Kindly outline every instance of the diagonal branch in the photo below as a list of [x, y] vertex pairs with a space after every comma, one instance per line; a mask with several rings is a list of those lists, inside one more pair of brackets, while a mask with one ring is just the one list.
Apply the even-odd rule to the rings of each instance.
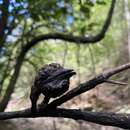
[[98, 75], [92, 79], [81, 84], [75, 88], [71, 90], [67, 93], [59, 98], [51, 102], [47, 107], [51, 108], [52, 107], [56, 107], [69, 100], [75, 97], [76, 96], [77, 96], [96, 87], [98, 87], [96, 86], [103, 83], [107, 83], [108, 79], [112, 76], [125, 70], [130, 69], [130, 63], [126, 63], [128, 64], [125, 64], [116, 68], [109, 70]]

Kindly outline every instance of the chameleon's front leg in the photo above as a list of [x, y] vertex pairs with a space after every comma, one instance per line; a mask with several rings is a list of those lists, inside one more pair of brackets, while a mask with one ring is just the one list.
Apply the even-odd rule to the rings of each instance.
[[37, 110], [37, 101], [39, 97], [40, 93], [40, 92], [32, 90], [30, 95], [31, 105], [31, 110], [34, 114]]
[[45, 96], [43, 100], [38, 106], [40, 108], [42, 108], [49, 103], [50, 98], [51, 97]]

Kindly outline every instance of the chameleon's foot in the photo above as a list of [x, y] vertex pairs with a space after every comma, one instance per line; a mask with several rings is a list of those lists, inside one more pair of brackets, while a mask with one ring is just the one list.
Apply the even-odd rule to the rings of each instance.
[[37, 111], [37, 109], [32, 107], [31, 106], [31, 111], [32, 113], [36, 113]]
[[38, 109], [41, 109], [46, 108], [44, 107], [49, 104], [44, 103], [40, 103], [42, 104], [38, 104]]
[[48, 105], [50, 98], [51, 97], [45, 96], [43, 101], [41, 102], [42, 103], [37, 106], [41, 108], [42, 108], [46, 106], [47, 105]]

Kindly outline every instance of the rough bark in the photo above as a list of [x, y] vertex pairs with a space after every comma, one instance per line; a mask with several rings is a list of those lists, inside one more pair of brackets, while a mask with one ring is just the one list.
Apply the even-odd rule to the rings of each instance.
[[18, 118], [29, 118], [46, 117], [60, 117], [72, 119], [77, 120], [82, 120], [98, 124], [108, 126], [112, 126], [119, 127], [125, 129], [130, 129], [130, 114], [117, 114], [113, 113], [97, 112], [84, 111], [76, 109], [71, 109], [57, 108], [55, 109], [51, 109], [44, 111], [45, 110], [35, 113], [36, 114], [32, 114], [30, 110], [28, 109], [22, 111], [10, 112], [4, 112], [0, 113], [0, 120], [4, 120]]

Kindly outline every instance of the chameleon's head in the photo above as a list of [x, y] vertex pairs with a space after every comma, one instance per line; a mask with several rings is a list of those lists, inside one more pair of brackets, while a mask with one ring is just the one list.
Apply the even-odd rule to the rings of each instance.
[[41, 70], [48, 74], [49, 75], [51, 75], [55, 72], [60, 69], [64, 69], [63, 68], [60, 64], [56, 63], [53, 63], [49, 64], [45, 64]]
[[[47, 64], [49, 65], [44, 68], [44, 72], [48, 73], [49, 75], [49, 76], [45, 81], [45, 83], [50, 82], [52, 82], [54, 80], [69, 80], [70, 78], [71, 77], [77, 73], [73, 71], [75, 70], [71, 69], [68, 69], [64, 68], [60, 65], [56, 63], [51, 63], [53, 64]], [[64, 85], [64, 82], [63, 83]]]
[[[43, 84], [42, 91], [43, 89], [42, 93], [46, 94], [44, 95], [49, 95], [51, 97], [55, 97], [59, 96], [68, 90], [70, 81], [70, 77], [71, 77], [76, 74], [73, 69], [67, 69], [56, 63], [50, 63], [52, 64], [45, 65], [43, 70], [44, 74], [47, 73], [45, 74], [49, 76], [41, 82]], [[41, 79], [43, 79], [42, 77]]]

